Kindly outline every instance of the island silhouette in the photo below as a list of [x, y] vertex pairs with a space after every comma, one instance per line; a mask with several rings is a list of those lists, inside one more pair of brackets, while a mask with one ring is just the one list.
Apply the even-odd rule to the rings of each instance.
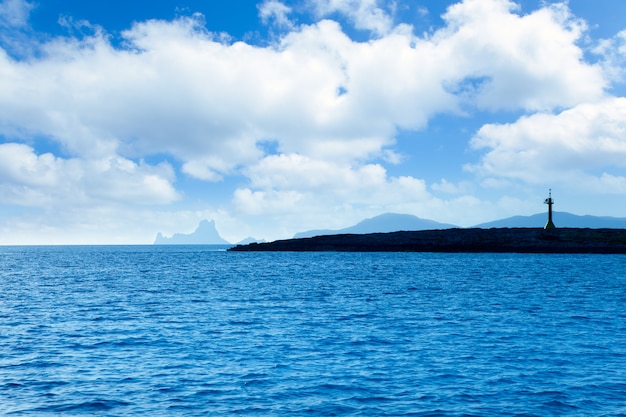
[[[398, 252], [492, 252], [545, 253], [583, 253], [626, 254], [626, 219], [588, 216], [578, 216], [568, 213], [562, 213], [563, 226], [587, 224], [587, 227], [556, 227], [553, 219], [558, 215], [552, 211], [553, 202], [551, 190], [545, 202], [548, 206], [547, 221], [544, 215], [518, 216], [470, 228], [460, 228], [418, 218], [411, 219], [409, 215], [386, 214], [362, 222], [352, 227], [335, 232], [325, 230], [311, 231], [298, 234], [292, 239], [235, 246], [229, 251], [295, 251]], [[427, 228], [427, 230], [411, 230], [372, 232], [372, 228], [380, 227], [393, 228], [393, 218], [401, 219], [404, 225]], [[505, 227], [514, 222], [518, 227]], [[543, 219], [545, 226], [537, 227]], [[601, 227], [592, 228], [592, 224]], [[608, 225], [618, 226], [612, 228]]]
[[167, 245], [186, 244], [210, 244], [229, 245], [230, 243], [221, 237], [218, 232], [214, 220], [205, 220], [200, 221], [200, 222], [197, 228], [193, 233], [187, 234], [176, 233], [170, 237], [164, 237], [160, 231], [157, 235], [154, 244], [158, 245], [169, 244]]
[[535, 228], [499, 228], [481, 229], [477, 228], [463, 229], [458, 228], [441, 230], [405, 231], [382, 233], [325, 235], [306, 238], [279, 240], [273, 242], [238, 245], [228, 250], [233, 251], [320, 251], [353, 252], [462, 252], [475, 253], [479, 252], [492, 253], [504, 252], [517, 253], [581, 253], [626, 254], [626, 229], [557, 228], [553, 229]]
[[[551, 191], [545, 202], [548, 206], [548, 213], [541, 213], [529, 216], [515, 216], [466, 228], [421, 218], [409, 214], [387, 213], [367, 219], [347, 228], [336, 230], [312, 230], [296, 233], [292, 239], [278, 240], [271, 242], [257, 241], [252, 238], [245, 239], [228, 250], [235, 251], [365, 251], [468, 252], [576, 253], [626, 253], [626, 218], [591, 216], [552, 211], [553, 201]], [[214, 220], [202, 220], [195, 231], [189, 234], [177, 233], [168, 238], [159, 233], [153, 244], [209, 244], [232, 245], [218, 234]]]

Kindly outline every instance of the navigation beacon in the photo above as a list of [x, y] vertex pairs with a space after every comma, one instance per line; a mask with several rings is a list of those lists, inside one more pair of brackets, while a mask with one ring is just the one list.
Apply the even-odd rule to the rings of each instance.
[[549, 196], [544, 202], [544, 204], [548, 204], [548, 221], [545, 226], [544, 229], [552, 229], [556, 228], [556, 227], [553, 222], [552, 217], [552, 206], [554, 203], [554, 201], [551, 196], [551, 188], [549, 191]]

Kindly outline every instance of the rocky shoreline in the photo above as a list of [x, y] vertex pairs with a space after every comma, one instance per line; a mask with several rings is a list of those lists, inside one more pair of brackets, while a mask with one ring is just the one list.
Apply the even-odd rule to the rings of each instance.
[[626, 254], [626, 229], [598, 229], [562, 228], [547, 230], [536, 228], [503, 228], [481, 229], [477, 228], [459, 229], [413, 231], [403, 231], [388, 233], [326, 235], [307, 238], [280, 240], [272, 242], [233, 246], [229, 251], [324, 251], [347, 252], [413, 252], [504, 253], [577, 253]]

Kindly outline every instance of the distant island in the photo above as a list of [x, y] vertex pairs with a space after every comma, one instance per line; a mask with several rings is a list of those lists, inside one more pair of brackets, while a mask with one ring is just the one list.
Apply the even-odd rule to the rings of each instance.
[[[229, 251], [320, 251], [353, 252], [447, 252], [470, 253], [575, 253], [626, 254], [626, 219], [604, 217], [578, 216], [567, 213], [554, 213], [552, 209], [553, 202], [551, 190], [544, 203], [549, 205], [547, 221], [544, 213], [531, 216], [518, 216], [469, 228], [448, 227], [444, 224], [418, 218], [414, 216], [389, 213], [367, 220], [334, 234], [321, 230], [297, 234], [295, 238], [265, 243], [256, 243], [235, 246]], [[559, 218], [559, 228], [552, 222], [555, 217]], [[408, 230], [395, 231], [400, 225]], [[541, 223], [546, 225], [539, 229]]]
[[202, 220], [195, 231], [190, 234], [184, 234], [176, 233], [170, 237], [164, 237], [159, 231], [153, 244], [158, 245], [195, 244], [230, 245], [231, 243], [223, 239], [219, 234], [216, 229], [214, 220]]
[[[205, 220], [200, 221], [196, 230], [189, 234], [176, 233], [169, 237], [165, 237], [160, 231], [157, 235], [153, 244], [158, 245], [219, 245], [230, 246], [234, 245], [221, 237], [216, 228], [215, 220]], [[258, 240], [252, 237], [247, 237], [236, 244], [244, 244], [264, 242], [263, 240]]]
[[385, 233], [327, 235], [305, 238], [281, 240], [265, 243], [257, 243], [235, 246], [229, 251], [325, 251], [348, 252], [412, 252], [523, 253], [579, 253], [626, 254], [626, 229], [561, 228], [548, 230], [537, 228], [500, 228], [482, 229], [476, 228], [464, 229], [457, 228], [442, 230], [404, 231]]
[[[362, 235], [401, 232], [490, 229], [494, 228], [505, 229], [539, 229], [546, 223], [546, 213], [541, 213], [529, 216], [517, 216], [480, 224], [466, 229], [452, 224], [442, 223], [408, 214], [385, 213], [374, 217], [366, 219], [352, 226], [336, 230], [324, 229], [312, 230], [296, 233], [290, 241], [294, 239], [305, 239], [319, 236]], [[219, 235], [214, 220], [202, 220], [195, 231], [189, 234], [176, 233], [170, 237], [166, 237], [161, 233], [157, 234], [154, 244], [159, 245], [195, 244], [206, 245], [233, 245]], [[564, 212], [554, 212], [555, 223], [561, 229], [626, 229], [626, 218], [591, 216], [582, 216]], [[260, 244], [265, 242], [249, 237], [236, 244], [243, 246], [256, 243]], [[252, 246], [258, 250], [266, 250], [266, 246]], [[526, 233], [520, 232], [516, 233], [523, 239]], [[273, 241], [266, 245], [274, 245]]]

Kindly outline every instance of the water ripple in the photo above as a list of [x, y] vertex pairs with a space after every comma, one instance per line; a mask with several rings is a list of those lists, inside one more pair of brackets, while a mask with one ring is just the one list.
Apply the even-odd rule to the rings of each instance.
[[586, 255], [447, 254], [235, 253], [215, 252], [199, 247], [6, 247], [0, 250], [0, 415], [205, 416], [209, 415], [544, 416], [626, 416], [626, 316], [623, 305], [626, 300], [626, 257]]

